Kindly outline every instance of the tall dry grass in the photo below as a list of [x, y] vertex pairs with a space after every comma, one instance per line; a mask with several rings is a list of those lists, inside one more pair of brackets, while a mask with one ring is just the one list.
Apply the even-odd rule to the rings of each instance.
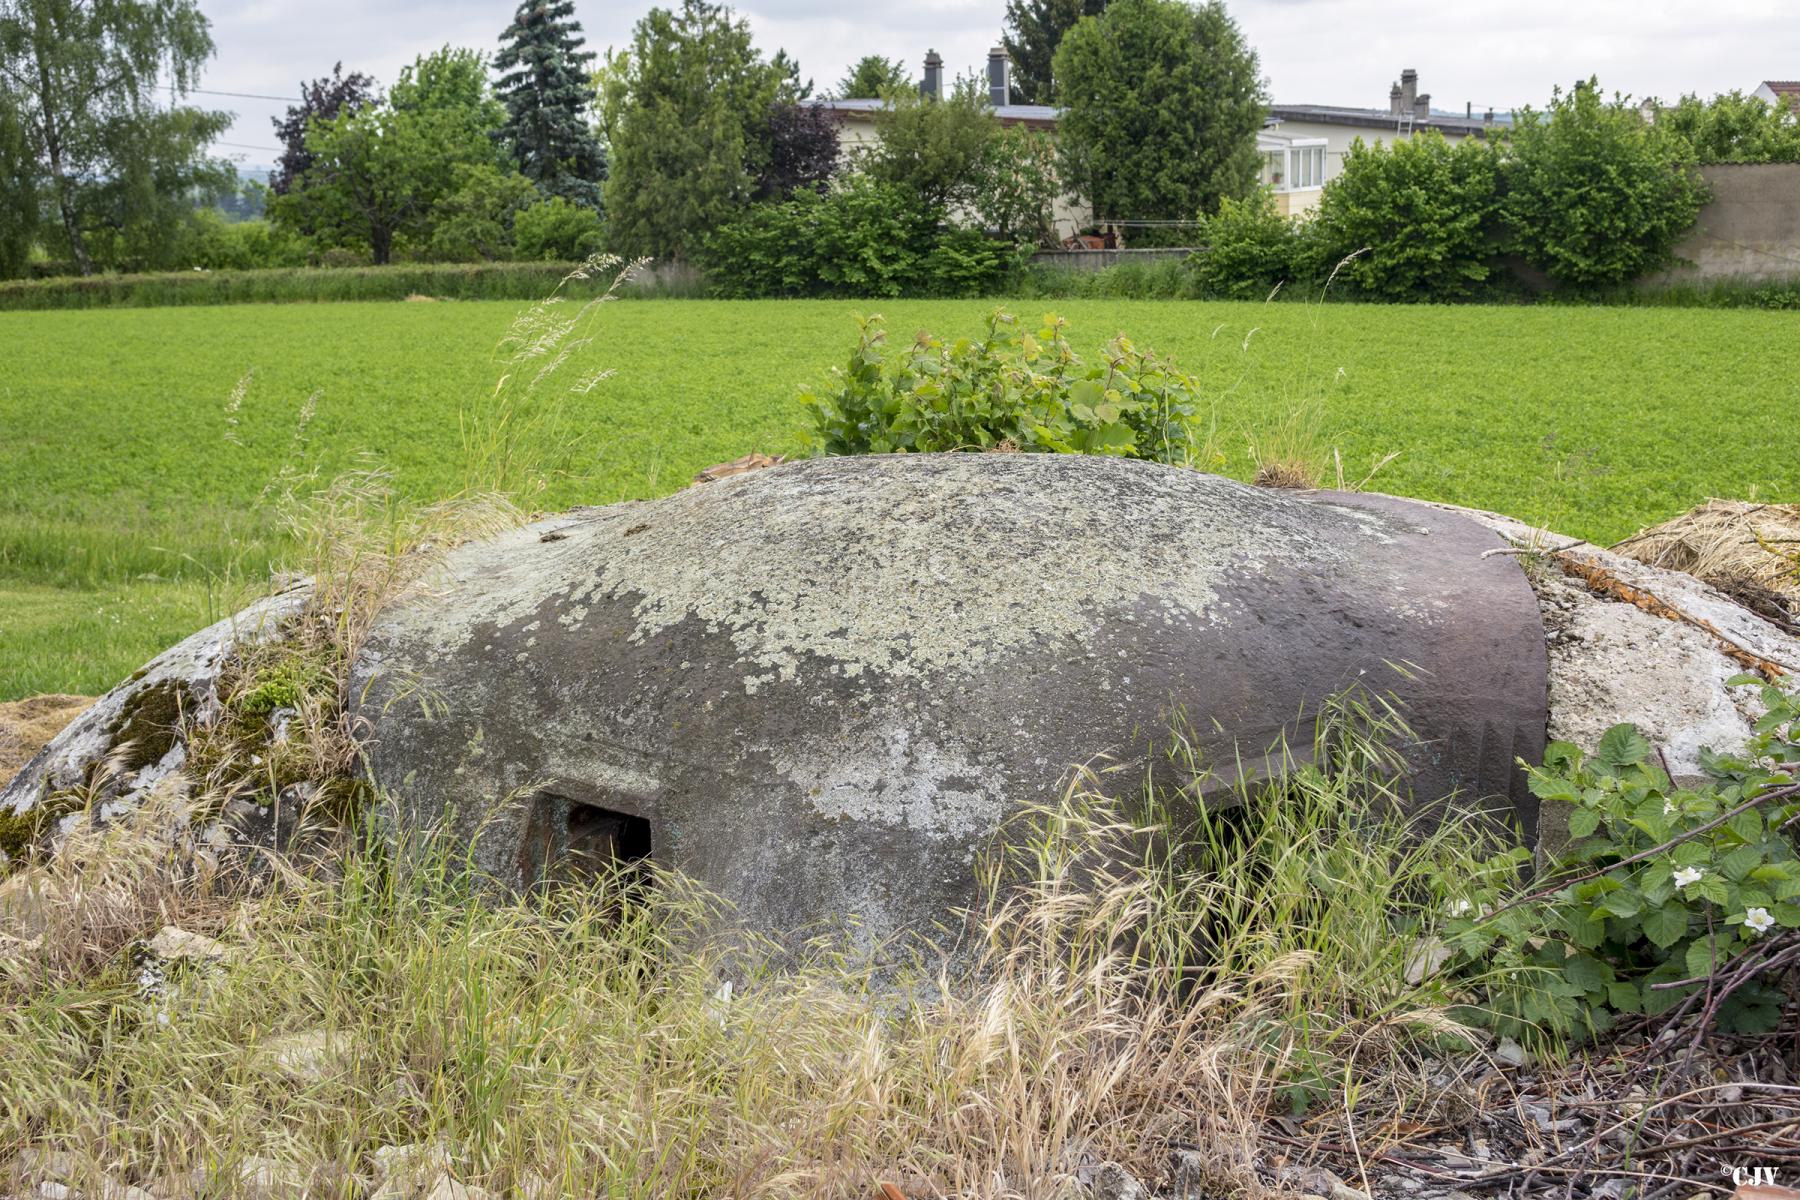
[[[1191, 788], [1142, 793], [1110, 773], [1082, 772], [1064, 796], [1027, 815], [988, 861], [985, 904], [956, 955], [917, 950], [909, 968], [877, 975], [870, 959], [826, 938], [796, 950], [738, 932], [719, 903], [673, 874], [616, 877], [496, 904], [450, 846], [395, 848], [374, 832], [346, 852], [262, 876], [259, 886], [197, 874], [124, 834], [77, 840], [35, 876], [43, 894], [61, 897], [45, 926], [0, 950], [0, 1034], [10, 1048], [0, 1100], [0, 1150], [61, 1154], [74, 1184], [131, 1183], [175, 1195], [232, 1193], [238, 1180], [264, 1176], [305, 1195], [368, 1195], [384, 1146], [434, 1144], [451, 1178], [503, 1194], [864, 1197], [888, 1181], [910, 1196], [1009, 1197], [1068, 1195], [1094, 1165], [1116, 1160], [1146, 1179], [1168, 1174], [1173, 1151], [1188, 1186], [1245, 1196], [1280, 1190], [1267, 1120], [1303, 1111], [1315, 1136], [1380, 1142], [1396, 1121], [1441, 1118], [1455, 1094], [1427, 1081], [1447, 1047], [1476, 1040], [1445, 1017], [1436, 994], [1405, 979], [1405, 942], [1443, 906], [1442, 883], [1477, 854], [1459, 821], [1421, 839], [1397, 816], [1389, 753], [1342, 708], [1320, 720], [1315, 747], [1221, 803], [1200, 769]], [[168, 924], [219, 939], [218, 956], [148, 963], [137, 943]]]

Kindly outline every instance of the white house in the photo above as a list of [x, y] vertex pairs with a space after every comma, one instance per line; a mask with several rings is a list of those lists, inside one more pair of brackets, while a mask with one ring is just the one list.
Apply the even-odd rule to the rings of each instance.
[[[1369, 142], [1404, 139], [1431, 129], [1452, 140], [1485, 136], [1510, 122], [1510, 114], [1447, 113], [1431, 108], [1430, 95], [1417, 92], [1418, 72], [1408, 67], [1393, 86], [1385, 109], [1306, 104], [1272, 104], [1268, 122], [1256, 141], [1263, 158], [1261, 181], [1272, 189], [1278, 210], [1285, 214], [1305, 214], [1317, 205], [1323, 185], [1342, 170], [1343, 157], [1357, 137]], [[1010, 99], [1010, 66], [1004, 49], [990, 50], [987, 74], [991, 106], [1001, 123], [1054, 132], [1062, 110], [1052, 106], [1011, 104]], [[839, 116], [841, 146], [846, 154], [875, 138], [874, 114], [885, 103], [876, 97], [813, 100]], [[1095, 217], [1079, 197], [1061, 198], [1054, 211], [1058, 233], [1067, 238]], [[920, 91], [929, 97], [943, 96], [943, 60], [934, 50], [926, 55]], [[1134, 214], [1102, 214], [1098, 217], [1128, 221]]]
[[1408, 67], [1390, 90], [1388, 106], [1383, 109], [1311, 104], [1272, 104], [1265, 138], [1286, 137], [1293, 145], [1279, 150], [1265, 149], [1264, 181], [1275, 189], [1277, 206], [1283, 213], [1303, 213], [1316, 206], [1323, 184], [1341, 171], [1345, 153], [1358, 137], [1368, 143], [1407, 139], [1415, 134], [1433, 129], [1454, 142], [1470, 136], [1483, 137], [1510, 122], [1510, 114], [1474, 113], [1471, 106], [1462, 116], [1433, 109], [1429, 93], [1418, 93], [1418, 71]]
[[[1003, 126], [1019, 126], [1054, 134], [1061, 110], [1053, 106], [1010, 104], [1010, 63], [1004, 49], [997, 47], [990, 51], [987, 74], [992, 111]], [[818, 106], [838, 115], [840, 150], [846, 161], [859, 148], [876, 140], [875, 114], [886, 103], [877, 97], [812, 100]], [[1090, 219], [1087, 209], [1078, 196], [1066, 196], [1058, 199], [1053, 211], [1058, 236], [1069, 237]], [[934, 49], [926, 55], [920, 92], [930, 98], [942, 98], [944, 89], [943, 59]]]
[[1800, 105], [1800, 81], [1762, 81], [1752, 94], [1756, 97], [1772, 105], [1784, 103], [1792, 105]]

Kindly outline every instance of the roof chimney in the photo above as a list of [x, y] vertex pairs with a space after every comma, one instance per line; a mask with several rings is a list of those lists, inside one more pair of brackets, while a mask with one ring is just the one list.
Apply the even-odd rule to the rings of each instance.
[[943, 60], [935, 50], [929, 50], [925, 59], [923, 76], [920, 85], [920, 94], [928, 100], [940, 100], [942, 96], [942, 78]]
[[1430, 93], [1422, 93], [1417, 96], [1414, 102], [1414, 116], [1416, 120], [1423, 121], [1430, 119]]
[[988, 58], [988, 71], [989, 97], [991, 105], [997, 108], [1010, 102], [1010, 62], [1004, 47], [995, 47], [990, 50]]
[[1403, 111], [1402, 105], [1403, 99], [1401, 86], [1397, 82], [1392, 85], [1390, 93], [1390, 115], [1397, 117], [1401, 116]]
[[1407, 68], [1402, 71], [1400, 84], [1402, 103], [1400, 114], [1415, 108], [1417, 90], [1418, 74], [1417, 69]]

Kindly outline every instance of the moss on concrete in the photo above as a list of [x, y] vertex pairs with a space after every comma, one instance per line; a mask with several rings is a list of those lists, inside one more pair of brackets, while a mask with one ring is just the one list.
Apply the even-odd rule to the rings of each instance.
[[108, 735], [110, 744], [125, 754], [121, 769], [128, 772], [158, 763], [174, 746], [178, 738], [183, 711], [183, 687], [178, 681], [166, 680], [143, 688], [126, 700]]

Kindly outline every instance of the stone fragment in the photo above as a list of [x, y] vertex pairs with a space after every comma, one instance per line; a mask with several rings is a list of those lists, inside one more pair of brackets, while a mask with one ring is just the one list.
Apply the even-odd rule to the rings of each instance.
[[322, 1029], [275, 1037], [258, 1048], [258, 1058], [266, 1067], [299, 1083], [316, 1083], [342, 1070], [348, 1047], [342, 1035]]
[[1114, 1162], [1102, 1163], [1095, 1171], [1089, 1189], [1092, 1200], [1150, 1200], [1150, 1192], [1129, 1170]]
[[224, 959], [227, 954], [226, 948], [214, 939], [170, 926], [165, 926], [146, 943], [146, 948], [158, 958], [168, 962], [182, 960], [204, 962], [215, 962]]

